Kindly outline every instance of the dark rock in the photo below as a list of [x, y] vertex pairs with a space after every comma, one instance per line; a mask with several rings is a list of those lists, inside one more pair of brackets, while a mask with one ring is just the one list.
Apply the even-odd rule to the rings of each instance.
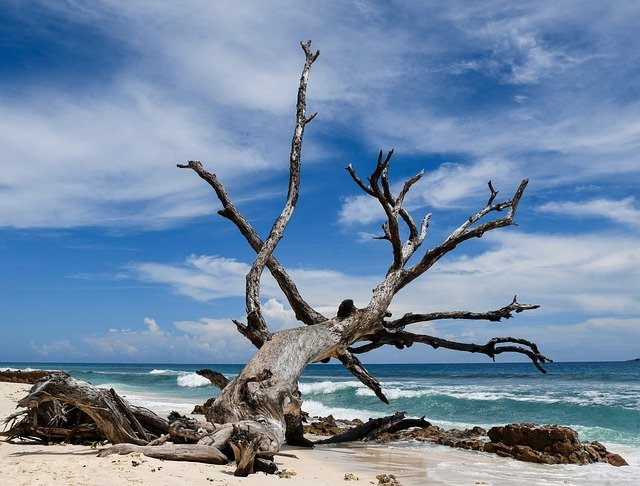
[[520, 446], [521, 450], [519, 451], [519, 455], [517, 459], [522, 461], [535, 463], [539, 462], [540, 453], [535, 451], [531, 448], [527, 446]]
[[615, 466], [627, 465], [626, 461], [616, 454], [611, 453], [601, 444], [597, 442], [592, 443], [579, 441], [577, 432], [570, 428], [554, 425], [510, 424], [502, 427], [493, 427], [487, 433], [491, 442], [484, 445], [483, 450], [529, 462], [540, 462], [548, 464], [578, 464], [582, 465], [595, 462], [607, 462]]
[[570, 444], [579, 444], [577, 432], [567, 427], [562, 427], [549, 425], [545, 426], [538, 426], [530, 424], [511, 424], [501, 427], [493, 427], [488, 431], [488, 435], [492, 442], [501, 442], [509, 446], [520, 445], [526, 445], [540, 452], [544, 451], [553, 444], [566, 442]]
[[618, 467], [623, 466], [627, 466], [629, 465], [626, 460], [619, 455], [620, 454], [612, 453], [608, 453], [605, 458], [606, 462], [607, 462], [612, 465]]
[[[433, 425], [413, 428], [396, 432], [382, 432], [376, 440], [380, 442], [402, 441], [411, 440], [434, 443], [447, 446], [470, 450], [481, 451], [532, 463], [557, 464], [585, 464], [597, 462], [606, 462], [615, 466], [629, 465], [622, 457], [608, 451], [600, 442], [580, 442], [577, 432], [571, 428], [554, 425], [510, 424], [502, 427], [494, 427], [487, 431], [480, 427], [462, 430], [456, 429], [446, 430]], [[305, 427], [305, 432], [321, 435], [332, 435], [345, 429], [340, 427], [346, 421], [337, 421], [330, 416]]]
[[542, 452], [538, 458], [538, 462], [546, 464], [558, 464], [559, 462], [558, 458], [546, 452]]
[[304, 432], [310, 434], [326, 436], [331, 436], [339, 434], [349, 429], [349, 427], [339, 425], [336, 420], [331, 414], [314, 422], [304, 426]]
[[511, 447], [507, 446], [507, 445], [500, 442], [489, 442], [484, 444], [483, 450], [486, 452], [489, 452], [504, 456], [507, 455], [511, 455]]

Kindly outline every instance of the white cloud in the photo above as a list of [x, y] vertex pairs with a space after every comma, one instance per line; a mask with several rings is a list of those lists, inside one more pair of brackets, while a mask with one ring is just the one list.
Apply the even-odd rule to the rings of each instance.
[[598, 199], [576, 202], [552, 202], [542, 205], [539, 209], [542, 211], [583, 218], [588, 217], [598, 217], [608, 219], [614, 222], [627, 225], [634, 227], [640, 227], [640, 209], [635, 207], [635, 197], [628, 197], [621, 200], [603, 199]]
[[149, 332], [153, 333], [157, 333], [161, 331], [157, 323], [154, 319], [147, 317], [144, 318], [144, 323], [148, 326]]
[[285, 305], [274, 298], [270, 298], [263, 304], [262, 309], [263, 314], [269, 325], [272, 331], [281, 329], [287, 327], [295, 327], [301, 324], [296, 320], [294, 311], [289, 308], [286, 308]]
[[34, 95], [29, 104], [0, 102], [3, 117], [0, 121], [0, 155], [7, 165], [0, 176], [0, 203], [6, 210], [0, 220], [0, 226], [33, 227], [66, 227], [82, 225], [123, 226], [134, 224], [159, 227], [179, 220], [213, 212], [211, 203], [202, 199], [207, 190], [195, 175], [185, 170], [179, 171], [174, 165], [189, 158], [199, 158], [215, 152], [221, 160], [216, 162], [216, 170], [226, 176], [232, 166], [236, 177], [247, 167], [247, 160], [261, 165], [262, 157], [250, 148], [234, 147], [233, 136], [209, 121], [206, 128], [201, 114], [192, 107], [182, 106], [138, 83], [98, 97], [86, 99], [51, 93]]
[[411, 202], [417, 197], [423, 200], [423, 205], [440, 208], [455, 206], [462, 200], [466, 201], [475, 200], [477, 205], [484, 203], [484, 195], [487, 200], [490, 193], [487, 186], [488, 181], [492, 180], [495, 188], [500, 191], [501, 196], [507, 198], [511, 195], [506, 192], [514, 182], [519, 183], [517, 171], [512, 163], [502, 160], [490, 158], [482, 159], [471, 165], [467, 165], [452, 163], [443, 164], [436, 170], [425, 175], [424, 180]]
[[250, 269], [249, 265], [229, 258], [201, 255], [190, 255], [184, 265], [174, 265], [145, 262], [132, 264], [130, 268], [135, 277], [143, 281], [170, 285], [177, 294], [185, 295], [200, 301], [206, 301], [212, 299], [244, 295], [245, 289], [245, 277]]
[[[143, 281], [167, 285], [176, 293], [201, 301], [230, 297], [245, 297], [245, 277], [251, 265], [233, 259], [215, 256], [199, 255], [190, 255], [183, 264], [161, 264], [150, 262], [133, 263], [129, 267], [130, 273], [129, 277]], [[346, 298], [352, 298], [360, 305], [366, 304], [376, 283], [373, 277], [357, 277], [331, 270], [307, 268], [293, 268], [288, 271], [301, 293], [309, 302], [315, 308], [329, 316], [334, 316], [340, 302]], [[291, 310], [282, 306], [283, 296], [276, 283], [266, 269], [262, 279], [261, 294], [266, 300], [264, 310], [281, 325], [289, 324], [293, 315]]]
[[176, 329], [183, 334], [176, 334], [187, 348], [193, 350], [187, 354], [196, 354], [201, 357], [209, 356], [209, 359], [214, 359], [218, 362], [231, 362], [246, 361], [255, 349], [247, 339], [239, 333], [230, 319], [219, 319], [203, 318], [197, 321], [179, 321], [174, 324]]
[[85, 354], [76, 348], [69, 339], [62, 339], [43, 344], [37, 344], [34, 340], [29, 343], [30, 347], [40, 356], [50, 359], [59, 359], [60, 356], [73, 357], [81, 357]]
[[565, 356], [577, 356], [580, 360], [591, 361], [602, 361], [635, 359], [639, 350], [637, 344], [640, 340], [640, 320], [636, 318], [600, 317], [591, 318], [573, 323], [560, 322], [552, 318], [546, 322], [533, 325], [525, 326], [515, 320], [505, 323], [504, 329], [497, 332], [512, 335], [525, 335], [540, 346], [542, 352], [553, 359], [563, 360]]
[[367, 195], [360, 195], [346, 198], [341, 207], [339, 213], [339, 220], [342, 225], [349, 225], [358, 224], [362, 225], [384, 220], [385, 216], [384, 212], [377, 200]]
[[146, 331], [109, 329], [106, 333], [84, 337], [81, 344], [68, 343], [63, 347], [56, 343], [42, 345], [38, 347], [40, 353], [56, 359], [62, 359], [61, 350], [68, 351], [78, 354], [77, 349], [85, 349], [92, 357], [108, 360], [123, 356], [136, 361], [163, 362], [215, 362], [234, 363], [247, 361], [255, 349], [236, 329], [230, 319], [215, 319], [203, 318], [197, 321], [181, 321], [174, 323], [175, 331], [161, 331], [154, 319], [145, 318]]
[[[640, 311], [635, 292], [640, 258], [640, 241], [632, 237], [618, 237], [614, 246], [609, 235], [592, 234], [572, 236], [526, 233], [510, 230], [483, 236], [484, 250], [472, 256], [465, 254], [464, 244], [427, 273], [398, 294], [392, 307], [394, 313], [429, 311], [446, 309], [487, 310], [504, 306], [516, 292], [522, 301], [541, 304], [543, 314], [581, 312], [598, 314], [631, 315]], [[310, 304], [329, 317], [335, 315], [338, 304], [345, 298], [353, 298], [360, 307], [370, 300], [372, 288], [383, 279], [383, 275], [356, 276], [330, 270], [297, 268], [290, 270], [289, 274]], [[197, 259], [211, 265], [192, 266], [193, 256], [187, 262], [187, 268], [162, 266], [165, 271], [153, 281], [149, 272], [139, 278], [170, 285], [176, 292], [201, 300], [232, 294], [229, 285], [219, 285], [223, 278], [226, 259], [202, 256]], [[282, 296], [269, 276], [263, 291], [266, 313], [278, 323], [289, 323], [293, 314], [281, 303]], [[233, 266], [239, 270], [234, 276], [230, 271], [226, 277], [238, 280], [236, 296], [244, 296], [244, 288], [240, 284], [248, 265], [233, 261]], [[221, 268], [222, 272], [213, 276], [210, 268]]]

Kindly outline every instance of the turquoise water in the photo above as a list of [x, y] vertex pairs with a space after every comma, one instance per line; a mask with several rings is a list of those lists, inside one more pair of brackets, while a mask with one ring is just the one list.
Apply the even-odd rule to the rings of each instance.
[[[583, 440], [596, 440], [640, 448], [640, 362], [589, 362], [585, 363], [552, 363], [547, 366], [548, 372], [545, 376], [528, 363], [444, 364], [379, 364], [366, 366], [381, 383], [390, 401], [389, 405], [382, 404], [372, 393], [339, 365], [327, 364], [309, 365], [299, 383], [304, 402], [303, 409], [313, 415], [333, 414], [337, 418], [366, 418], [383, 416], [399, 410], [406, 411], [409, 416], [424, 416], [434, 424], [447, 427], [491, 426], [513, 422], [552, 423], [571, 426], [576, 429]], [[207, 381], [193, 372], [205, 367], [219, 371], [232, 379], [240, 370], [242, 365], [109, 364], [11, 363], [1, 363], [0, 369], [58, 369], [98, 386], [113, 387], [132, 402], [164, 414], [173, 409], [185, 414], [218, 392]]]

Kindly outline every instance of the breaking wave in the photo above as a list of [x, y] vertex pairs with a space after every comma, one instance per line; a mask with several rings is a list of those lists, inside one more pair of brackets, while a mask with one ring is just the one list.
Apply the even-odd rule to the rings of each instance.
[[178, 386], [183, 387], [188, 387], [193, 388], [200, 387], [211, 386], [211, 382], [207, 379], [195, 373], [183, 373], [177, 377], [177, 382]]

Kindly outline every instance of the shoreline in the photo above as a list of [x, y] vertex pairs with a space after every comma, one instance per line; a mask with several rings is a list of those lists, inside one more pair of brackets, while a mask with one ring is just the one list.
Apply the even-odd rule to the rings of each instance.
[[[359, 479], [359, 484], [378, 484], [376, 476], [380, 474], [394, 474], [403, 486], [425, 484], [509, 484], [515, 477], [529, 484], [631, 484], [640, 482], [640, 455], [629, 457], [629, 467], [616, 468], [604, 463], [584, 466], [530, 464], [485, 453], [460, 450], [432, 444], [372, 444], [356, 443], [345, 445], [317, 446], [313, 449], [286, 446], [282, 451], [295, 454], [297, 458], [277, 456], [276, 461], [280, 469], [294, 470], [296, 474], [288, 479], [258, 473], [245, 478], [233, 477], [234, 465], [218, 466], [196, 463], [163, 461], [136, 454], [103, 458], [96, 457], [98, 451], [88, 446], [11, 443], [0, 441], [0, 484], [108, 485], [136, 483], [141, 484], [168, 485], [181, 483], [235, 485], [257, 485], [266, 486], [274, 484], [309, 485], [328, 485], [343, 484], [347, 473], [355, 474]], [[0, 382], [0, 417], [5, 418], [15, 412], [16, 402], [26, 394], [32, 385]]]

